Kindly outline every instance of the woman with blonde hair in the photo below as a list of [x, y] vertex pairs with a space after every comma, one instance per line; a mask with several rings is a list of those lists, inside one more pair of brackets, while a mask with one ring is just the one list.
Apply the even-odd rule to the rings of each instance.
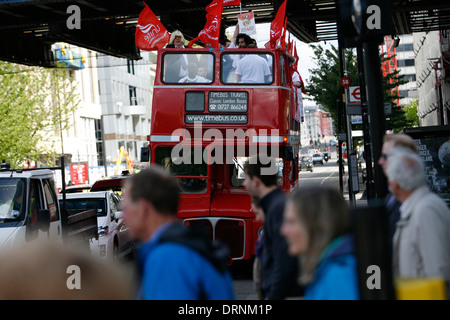
[[170, 48], [185, 48], [185, 39], [182, 33], [178, 30], [177, 30], [172, 33], [171, 34], [169, 42], [169, 44], [165, 47]]
[[353, 243], [353, 238], [350, 234], [350, 218], [347, 203], [336, 189], [325, 187], [314, 187], [303, 190], [297, 190], [289, 196], [284, 215], [284, 219], [281, 231], [287, 240], [289, 253], [294, 256], [299, 256], [301, 275], [299, 279], [299, 283], [306, 286], [304, 300], [336, 300], [359, 299], [357, 266]]

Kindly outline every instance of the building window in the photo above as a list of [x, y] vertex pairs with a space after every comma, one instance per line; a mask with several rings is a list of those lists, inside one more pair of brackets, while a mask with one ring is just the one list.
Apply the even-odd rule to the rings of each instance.
[[137, 102], [136, 87], [130, 86], [129, 87], [129, 93], [130, 101], [130, 105], [135, 105], [139, 104]]
[[103, 148], [102, 131], [102, 121], [100, 118], [99, 120], [95, 120], [95, 132], [96, 146], [97, 158], [98, 166], [103, 166], [104, 164], [104, 152]]
[[133, 74], [134, 76], [135, 72], [134, 65], [134, 61], [132, 60], [127, 59], [127, 69], [128, 73]]
[[416, 81], [416, 75], [414, 74], [406, 74], [404, 78], [404, 80], [409, 81], [407, 82], [412, 82]]
[[400, 44], [397, 48], [396, 50], [399, 51], [413, 51], [413, 45], [412, 43], [409, 43], [405, 44]]
[[406, 59], [404, 60], [399, 60], [397, 61], [398, 67], [405, 67], [412, 66], [416, 65], [414, 63], [414, 59]]

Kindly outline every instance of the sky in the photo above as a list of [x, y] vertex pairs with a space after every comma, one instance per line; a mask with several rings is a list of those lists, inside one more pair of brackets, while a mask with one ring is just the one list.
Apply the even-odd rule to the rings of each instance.
[[[302, 42], [292, 35], [291, 34], [291, 38], [295, 41], [297, 49], [297, 53], [299, 56], [298, 70], [301, 75], [304, 82], [307, 86], [310, 76], [309, 70], [316, 67], [313, 51], [309, 44]], [[270, 23], [264, 23], [262, 24], [256, 24], [256, 35], [251, 35], [257, 42], [258, 48], [264, 48], [264, 44], [269, 41], [270, 37]], [[318, 44], [326, 48], [331, 49], [331, 44], [337, 45], [337, 41], [331, 41], [326, 43], [322, 41], [318, 43], [313, 43], [316, 45]], [[234, 26], [226, 29], [226, 35], [233, 35], [235, 27]], [[313, 101], [304, 100], [304, 105], [316, 105]]]

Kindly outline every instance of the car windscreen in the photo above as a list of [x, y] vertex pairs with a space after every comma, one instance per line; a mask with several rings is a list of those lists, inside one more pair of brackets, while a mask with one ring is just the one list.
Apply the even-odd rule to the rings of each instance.
[[2, 178], [0, 181], [0, 224], [9, 222], [23, 220], [26, 209], [26, 180], [19, 178]]
[[[69, 215], [71, 215], [92, 209], [95, 209], [97, 213], [97, 216], [107, 216], [106, 207], [106, 199], [102, 198], [81, 198], [79, 199], [66, 199], [67, 203], [67, 211]], [[63, 207], [63, 202], [64, 201], [60, 200], [60, 207]]]

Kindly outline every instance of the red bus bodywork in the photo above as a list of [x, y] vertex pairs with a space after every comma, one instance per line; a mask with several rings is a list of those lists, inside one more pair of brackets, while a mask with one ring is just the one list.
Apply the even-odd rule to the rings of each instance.
[[[151, 163], [161, 165], [171, 170], [179, 180], [182, 191], [179, 206], [178, 219], [191, 226], [201, 225], [206, 227], [213, 239], [218, 239], [227, 244], [231, 252], [230, 261], [249, 260], [255, 253], [255, 245], [262, 223], [256, 221], [254, 213], [251, 209], [251, 199], [244, 187], [240, 186], [243, 179], [242, 164], [245, 159], [238, 151], [243, 151], [247, 157], [259, 152], [263, 146], [278, 153], [277, 169], [280, 173], [280, 185], [285, 192], [289, 192], [298, 182], [298, 159], [300, 135], [299, 123], [293, 119], [293, 110], [294, 97], [289, 74], [289, 66], [286, 55], [281, 50], [251, 49], [215, 50], [199, 49], [163, 49], [158, 51], [158, 61], [154, 86], [150, 135], [149, 142]], [[258, 55], [265, 58], [271, 69], [272, 75], [265, 83], [235, 83], [231, 73], [225, 80], [225, 63], [241, 53]], [[195, 57], [199, 63], [207, 61], [208, 83], [179, 83], [176, 78], [168, 80], [168, 72], [174, 65], [177, 73], [179, 69], [176, 62], [176, 55], [191, 58]], [[198, 166], [176, 166], [173, 154], [169, 155], [175, 146], [192, 146], [206, 155]], [[216, 155], [222, 146], [223, 154], [222, 162], [211, 163], [212, 158]], [[238, 156], [225, 159], [226, 145]], [[237, 132], [236, 136], [229, 135]]]

